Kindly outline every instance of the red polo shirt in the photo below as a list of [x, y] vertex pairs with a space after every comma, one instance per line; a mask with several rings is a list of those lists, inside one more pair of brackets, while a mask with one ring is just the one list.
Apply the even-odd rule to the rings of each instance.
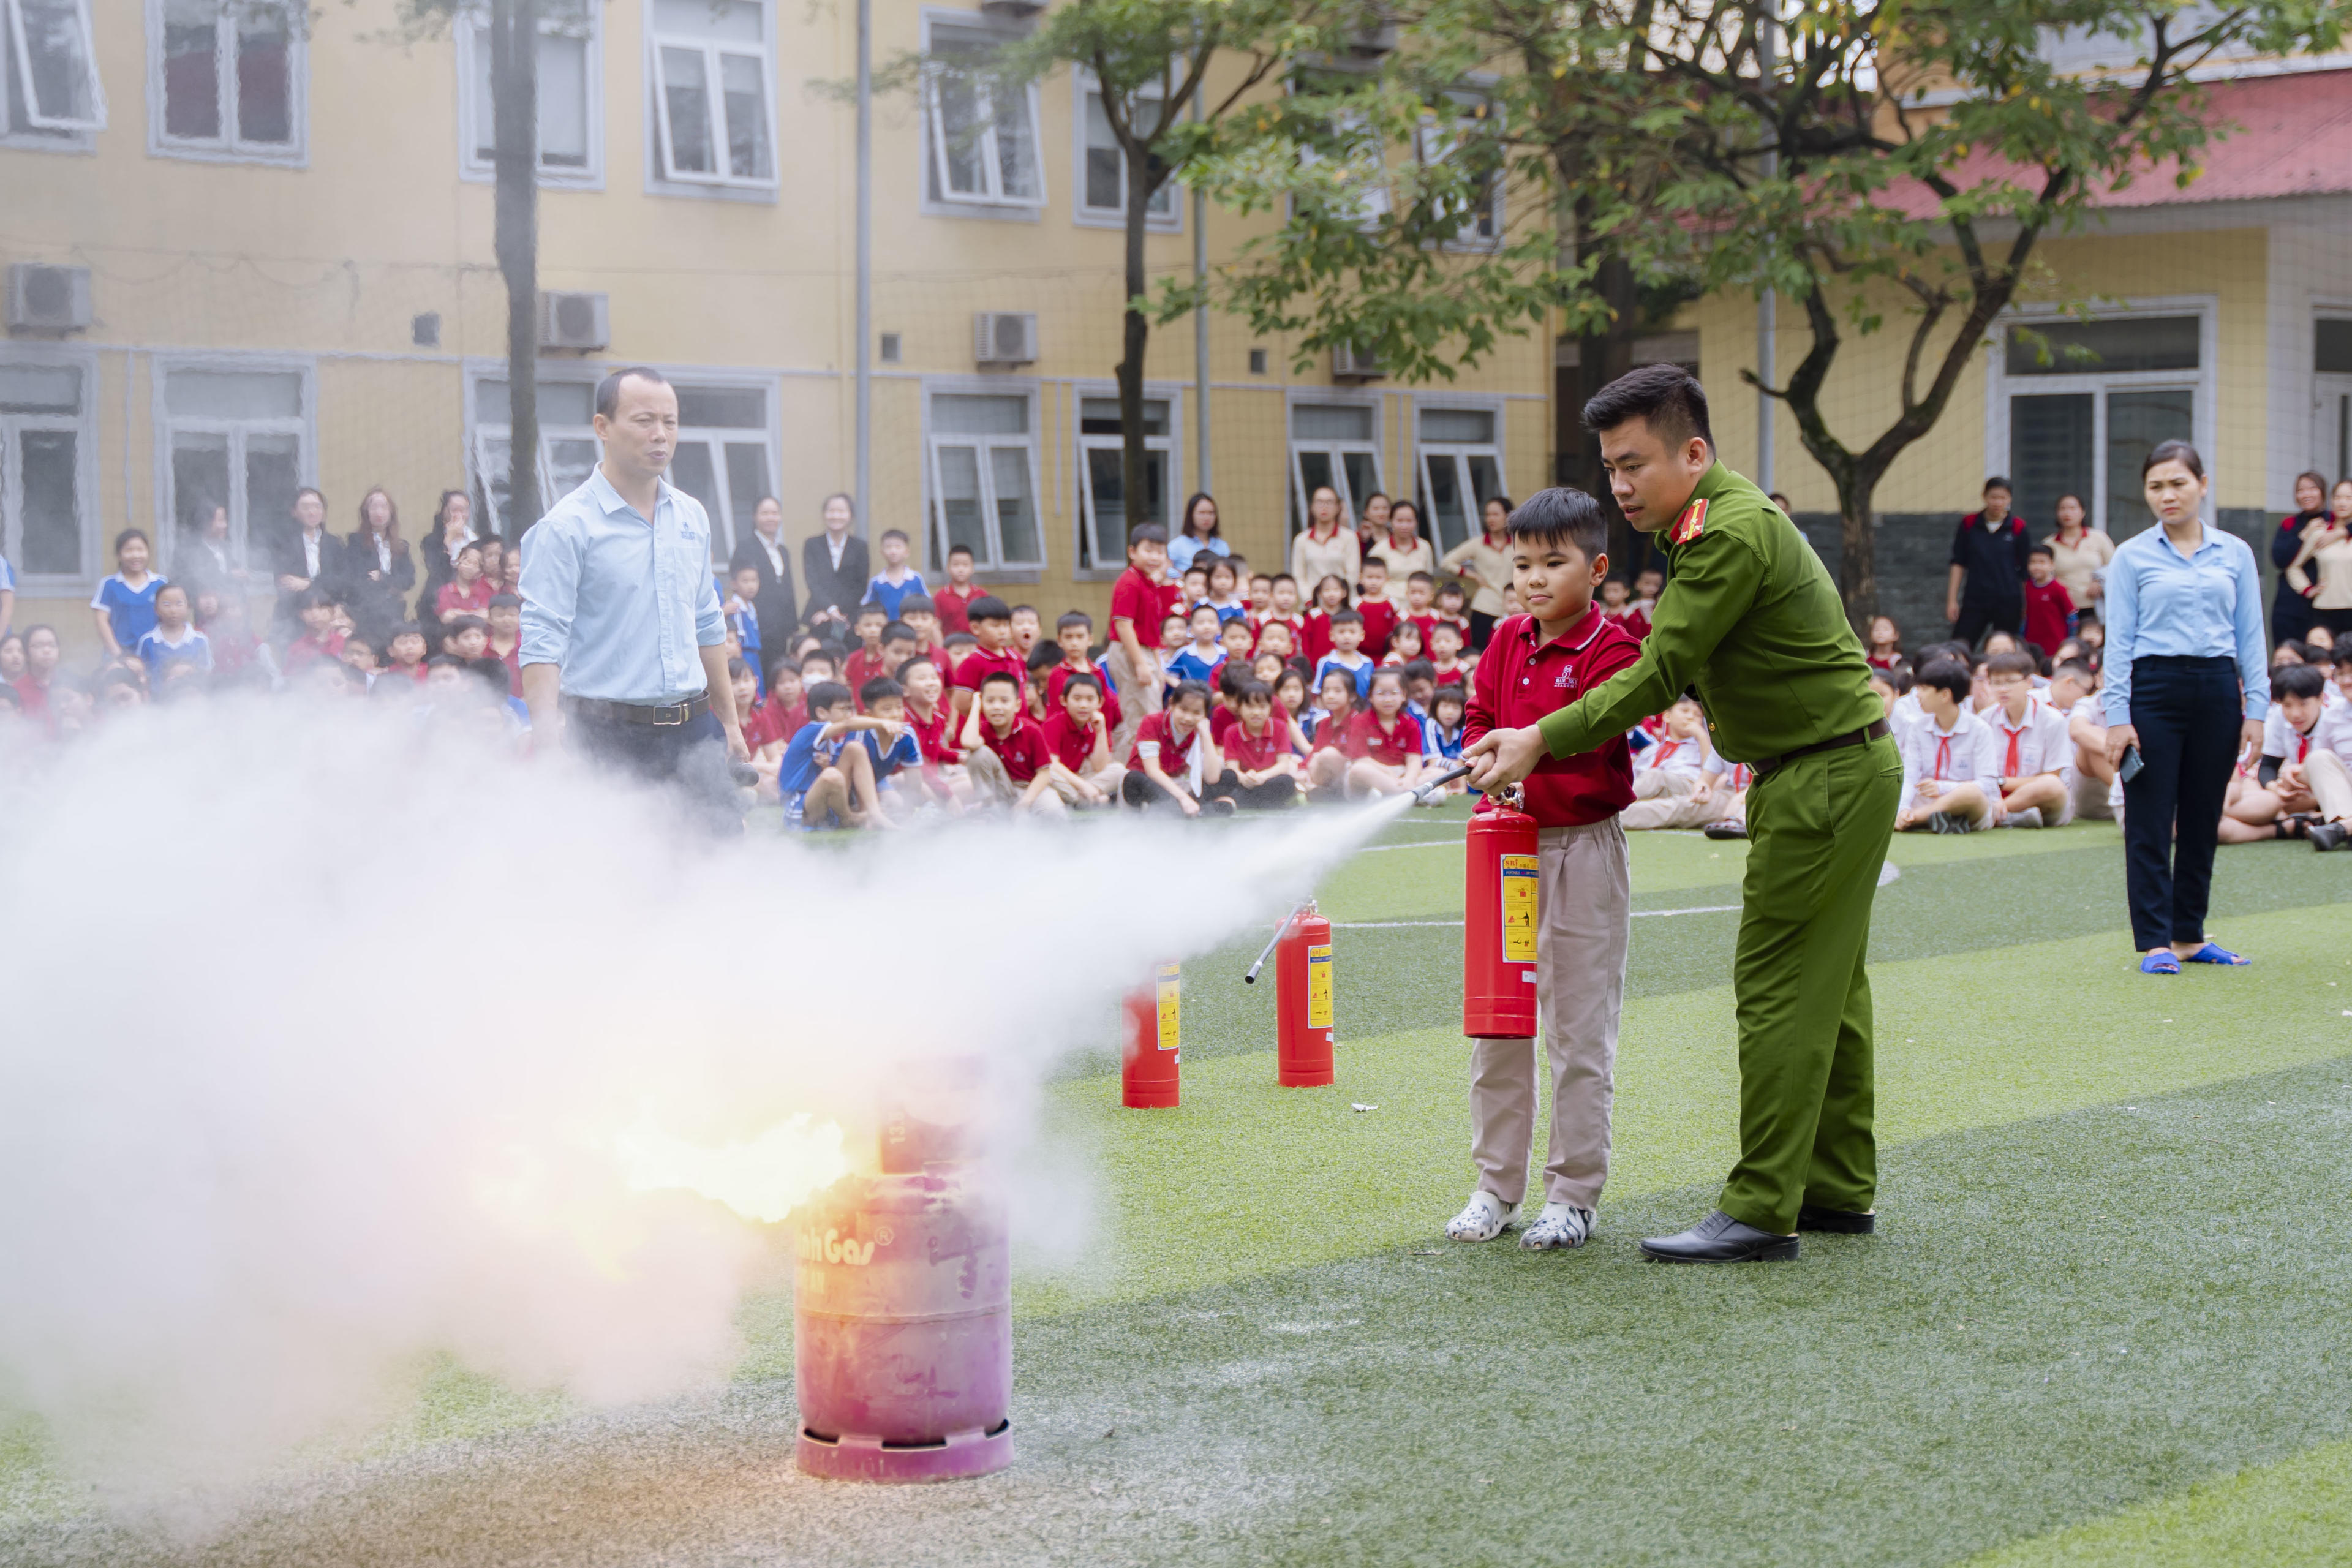
[[[1496, 626], [1479, 664], [1465, 711], [1463, 736], [1465, 747], [1494, 729], [1525, 727], [1577, 699], [1639, 659], [1640, 643], [1630, 632], [1603, 616], [1596, 605], [1563, 637], [1538, 647], [1540, 630], [1531, 615], [1508, 616]], [[1524, 783], [1525, 808], [1543, 826], [1582, 826], [1613, 816], [1633, 801], [1631, 751], [1622, 734], [1591, 751], [1563, 759], [1546, 756]]]
[[1189, 773], [1192, 752], [1206, 724], [1195, 726], [1180, 744], [1174, 739], [1171, 717], [1165, 710], [1147, 716], [1139, 727], [1127, 765], [1140, 769], [1147, 745], [1164, 774], [1176, 779]]
[[984, 650], [976, 651], [966, 658], [954, 672], [954, 686], [976, 691], [989, 674], [1001, 670], [1012, 676], [1025, 698], [1027, 688], [1027, 668], [1023, 657], [1008, 646], [1003, 652], [992, 654]]
[[942, 699], [935, 707], [929, 721], [916, 712], [912, 702], [908, 703], [906, 713], [907, 721], [918, 740], [919, 749], [925, 763], [935, 766], [959, 764], [963, 755], [950, 738], [954, 714], [951, 704]]
[[1131, 565], [1115, 582], [1109, 610], [1114, 641], [1117, 637], [1117, 622], [1123, 618], [1131, 621], [1138, 642], [1147, 652], [1159, 647], [1161, 627], [1167, 616], [1175, 612], [1182, 595], [1181, 583], [1157, 583]]
[[1017, 784], [1028, 784], [1052, 758], [1045, 735], [1035, 721], [1022, 716], [1015, 719], [1009, 733], [1000, 736], [983, 717], [979, 727], [983, 743], [1000, 758], [1009, 776]]
[[1041, 731], [1053, 756], [1074, 773], [1085, 774], [1093, 752], [1096, 728], [1094, 724], [1079, 726], [1066, 710], [1057, 709], [1042, 723]]
[[970, 632], [968, 612], [970, 605], [985, 595], [988, 590], [977, 584], [959, 589], [951, 583], [944, 583], [931, 595], [941, 637]]
[[1120, 703], [1106, 673], [1097, 666], [1089, 665], [1082, 669], [1075, 668], [1066, 663], [1054, 668], [1048, 676], [1045, 699], [1051, 712], [1059, 713], [1064, 707], [1063, 695], [1070, 678], [1082, 672], [1094, 676], [1102, 689], [1102, 710], [1110, 729], [1118, 729], [1121, 716]]
[[1270, 718], [1264, 734], [1253, 736], [1244, 724], [1237, 722], [1229, 729], [1220, 744], [1224, 760], [1237, 770], [1261, 772], [1271, 767], [1283, 757], [1290, 754], [1287, 741], [1279, 721]]
[[1384, 656], [1388, 650], [1390, 640], [1401, 618], [1388, 600], [1367, 598], [1356, 606], [1363, 620], [1364, 637], [1360, 650], [1377, 659]]
[[1390, 766], [1404, 766], [1409, 758], [1420, 756], [1422, 751], [1420, 727], [1416, 721], [1400, 710], [1391, 724], [1383, 727], [1377, 712], [1369, 710], [1355, 714], [1349, 721], [1345, 747], [1349, 756], [1373, 760]]
[[844, 665], [842, 683], [847, 687], [859, 712], [864, 711], [862, 700], [856, 700], [865, 683], [868, 680], [888, 674], [884, 656], [878, 648], [869, 655], [862, 645], [848, 656]]

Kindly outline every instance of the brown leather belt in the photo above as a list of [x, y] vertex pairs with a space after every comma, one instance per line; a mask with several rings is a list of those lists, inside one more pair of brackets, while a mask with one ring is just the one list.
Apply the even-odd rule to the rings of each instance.
[[1891, 726], [1883, 719], [1855, 731], [1794, 749], [1781, 754], [1752, 761], [1749, 765], [1757, 777], [1761, 778], [1790, 761], [1812, 754], [1860, 745], [1891, 734]]
[[643, 705], [566, 696], [562, 704], [569, 715], [598, 722], [639, 724], [668, 727], [686, 724], [709, 711], [710, 704], [707, 692], [677, 705]]

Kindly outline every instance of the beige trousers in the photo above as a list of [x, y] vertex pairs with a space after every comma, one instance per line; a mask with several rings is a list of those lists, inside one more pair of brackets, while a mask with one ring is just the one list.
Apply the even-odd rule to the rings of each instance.
[[1621, 814], [1620, 824], [1628, 831], [1701, 827], [1727, 815], [1732, 792], [1720, 788], [1711, 799], [1703, 804], [1692, 799], [1702, 776], [1695, 773], [1654, 768], [1636, 771], [1633, 781], [1635, 801]]
[[[1121, 764], [1114, 763], [1090, 774], [1079, 775], [1110, 796], [1113, 802], [1117, 802], [1126, 768]], [[1081, 805], [1081, 796], [1075, 786], [1056, 777], [1050, 787], [1068, 805]]]
[[[1631, 927], [1628, 843], [1616, 818], [1582, 826], [1542, 829], [1539, 836], [1538, 964], [1538, 1016], [1550, 1081], [1550, 1130], [1544, 1179], [1546, 1201], [1595, 1210], [1608, 1172], [1615, 1053]], [[1527, 1196], [1541, 1065], [1534, 1038], [1473, 1041], [1471, 1079], [1472, 1152], [1480, 1188], [1512, 1205]]]
[[1150, 650], [1157, 640], [1160, 629], [1154, 626], [1145, 647], [1146, 658], [1152, 658], [1152, 668], [1139, 674], [1132, 669], [1123, 643], [1113, 639], [1101, 661], [1118, 694], [1122, 715], [1110, 738], [1110, 749], [1114, 758], [1124, 758], [1129, 752], [1135, 734], [1147, 714], [1160, 711], [1162, 705], [1161, 671]]
[[2352, 821], [2352, 773], [2333, 752], [2314, 749], [2305, 759], [2304, 769], [2305, 781], [2324, 816], [2332, 821]]

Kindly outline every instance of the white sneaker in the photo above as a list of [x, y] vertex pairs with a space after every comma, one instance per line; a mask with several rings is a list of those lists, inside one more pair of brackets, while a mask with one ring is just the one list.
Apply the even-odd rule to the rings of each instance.
[[1445, 1227], [1448, 1237], [1462, 1242], [1483, 1242], [1494, 1239], [1517, 1222], [1523, 1207], [1519, 1205], [1506, 1205], [1496, 1195], [1482, 1190], [1474, 1194], [1468, 1204]]
[[1564, 1205], [1546, 1203], [1537, 1220], [1522, 1234], [1519, 1246], [1528, 1250], [1566, 1249], [1580, 1247], [1589, 1239], [1594, 1220], [1593, 1212]]
[[2004, 828], [2025, 828], [2039, 829], [2045, 826], [2041, 808], [2035, 807], [2013, 813], [2003, 814], [2000, 820], [2000, 826]]

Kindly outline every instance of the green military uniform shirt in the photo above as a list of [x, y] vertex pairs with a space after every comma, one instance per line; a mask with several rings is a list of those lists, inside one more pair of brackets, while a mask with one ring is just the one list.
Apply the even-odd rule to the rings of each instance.
[[1882, 705], [1868, 685], [1869, 667], [1826, 569], [1808, 542], [1760, 489], [1717, 460], [1699, 480], [1689, 503], [1664, 537], [1673, 573], [1652, 614], [1652, 627], [1639, 661], [1538, 723], [1549, 753], [1559, 758], [1587, 751], [1664, 709], [1695, 686], [1721, 753], [1734, 762], [1770, 757], [1855, 731], [1885, 717]]

